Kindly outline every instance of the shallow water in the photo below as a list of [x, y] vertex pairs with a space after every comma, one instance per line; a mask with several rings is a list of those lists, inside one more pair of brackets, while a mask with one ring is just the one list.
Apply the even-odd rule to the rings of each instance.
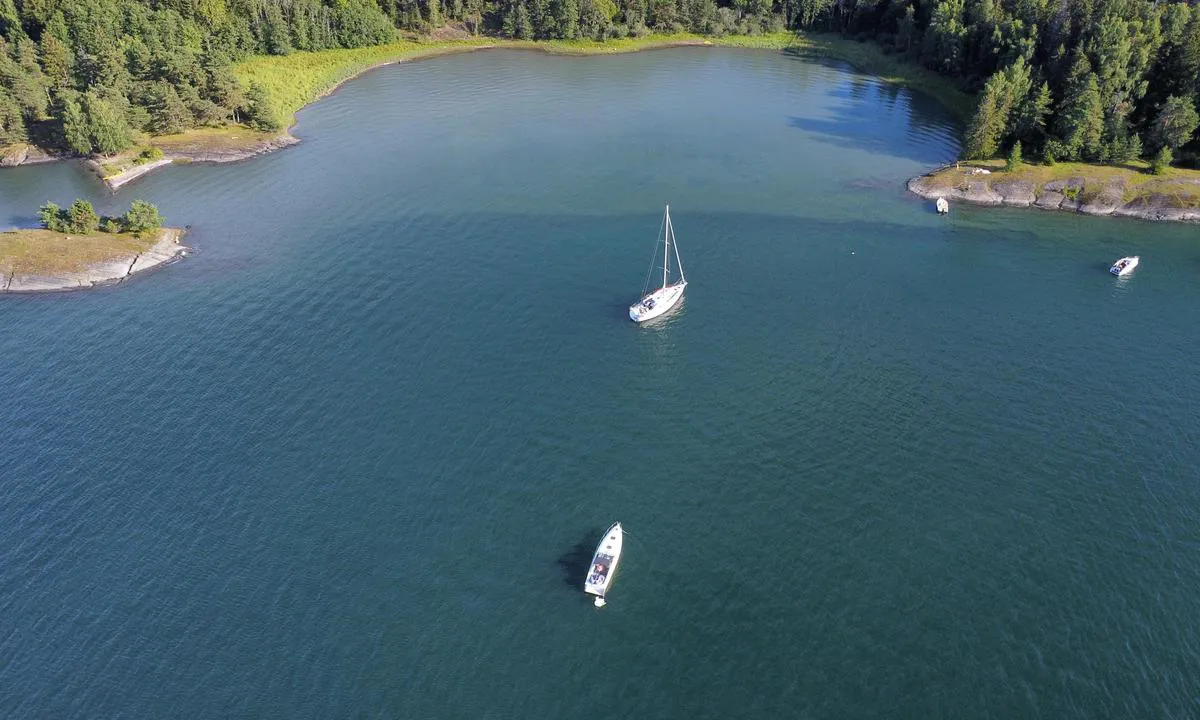
[[[191, 230], [188, 260], [117, 287], [67, 295], [0, 297], [0, 708], [11, 718], [188, 717], [332, 718], [1188, 717], [1200, 713], [1200, 562], [1196, 346], [1200, 260], [1195, 228], [956, 205], [945, 219], [903, 191], [904, 179], [955, 156], [957, 127], [933, 102], [844, 69], [762, 52], [690, 48], [584, 60], [506, 51], [447, 57], [374, 71], [299, 114], [300, 146], [243, 164], [172, 166], [108, 197], [79, 167], [65, 164], [0, 171], [0, 226], [29, 223], [41, 202], [87, 197], [111, 213], [142, 197]], [[690, 283], [682, 308], [650, 327], [628, 322], [667, 201]], [[606, 609], [597, 612], [579, 590], [592, 545], [615, 518], [628, 529], [627, 549]], [[1143, 264], [1126, 280], [1105, 273], [1113, 258], [1138, 253]]]

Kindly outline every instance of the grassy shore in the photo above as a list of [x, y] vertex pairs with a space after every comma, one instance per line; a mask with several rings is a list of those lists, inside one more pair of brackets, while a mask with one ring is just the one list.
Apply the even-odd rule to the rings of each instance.
[[899, 61], [884, 54], [873, 44], [856, 42], [834, 35], [797, 35], [790, 32], [753, 36], [729, 36], [718, 38], [687, 34], [652, 35], [599, 42], [588, 40], [560, 41], [519, 41], [496, 38], [476, 38], [442, 41], [401, 41], [387, 45], [355, 49], [292, 53], [286, 56], [261, 56], [239, 63], [233, 71], [242, 84], [256, 83], [264, 89], [272, 101], [281, 126], [291, 126], [296, 111], [328, 93], [347, 80], [367, 70], [384, 64], [486, 48], [533, 49], [555, 54], [590, 55], [626, 53], [666, 47], [697, 45], [770, 49], [811, 57], [826, 57], [843, 60], [863, 71], [930, 94], [944, 103], [959, 117], [968, 117], [973, 110], [973, 99], [956, 88], [952, 82], [915, 65]]
[[25, 229], [0, 232], [0, 274], [54, 275], [64, 273], [82, 272], [92, 264], [143, 253], [155, 244], [159, 233], [148, 233], [141, 238], [126, 234], [96, 232], [88, 235], [73, 235], [41, 229]]

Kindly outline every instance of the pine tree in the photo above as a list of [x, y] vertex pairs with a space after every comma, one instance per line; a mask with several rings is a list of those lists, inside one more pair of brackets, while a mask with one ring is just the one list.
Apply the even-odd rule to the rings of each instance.
[[56, 204], [52, 202], [46, 202], [39, 210], [39, 214], [40, 222], [43, 228], [56, 232], [63, 232], [65, 228], [64, 214], [61, 208]]
[[49, 87], [53, 90], [63, 90], [71, 87], [71, 75], [72, 57], [69, 48], [50, 32], [43, 32], [40, 44], [41, 63], [45, 73]]
[[133, 144], [133, 133], [123, 112], [112, 102], [100, 96], [97, 92], [90, 90], [82, 96], [82, 106], [92, 146], [96, 152], [105, 155], [115, 154]]
[[1158, 175], [1165, 174], [1169, 168], [1173, 158], [1172, 152], [1165, 144], [1155, 155], [1151, 162], [1151, 173]]
[[935, 7], [926, 30], [923, 57], [926, 65], [945, 74], [955, 76], [960, 74], [962, 67], [963, 44], [966, 33], [963, 23], [964, 4], [962, 0], [941, 0]]
[[80, 103], [77, 94], [73, 92], [62, 93], [60, 104], [61, 108], [57, 113], [61, 120], [65, 144], [73, 152], [84, 155], [91, 154], [93, 146], [87, 120]]
[[1040, 87], [1030, 90], [1014, 111], [1014, 115], [1011, 123], [1012, 135], [1035, 149], [1041, 145], [1045, 136], [1046, 120], [1051, 110], [1052, 98], [1048, 83], [1043, 82]]
[[1060, 105], [1055, 124], [1054, 133], [1058, 141], [1055, 146], [1057, 159], [1062, 160], [1095, 159], [1099, 154], [1103, 128], [1103, 113], [1098, 82], [1085, 55], [1078, 52], [1067, 79], [1066, 95]]
[[91, 234], [97, 230], [99, 223], [99, 218], [90, 203], [81, 199], [76, 199], [67, 210], [67, 227], [66, 231], [79, 234]]
[[19, 105], [7, 92], [4, 88], [0, 85], [0, 146], [24, 142], [28, 139], [24, 118]]
[[273, 131], [281, 128], [274, 108], [269, 97], [263, 88], [256, 83], [252, 83], [247, 91], [245, 96], [246, 100], [242, 115], [246, 124], [251, 127], [263, 131]]
[[1008, 156], [1005, 169], [1008, 171], [1012, 171], [1020, 167], [1022, 160], [1022, 150], [1020, 141], [1018, 140], [1013, 145]]
[[996, 72], [986, 84], [975, 115], [966, 135], [963, 150], [963, 154], [966, 159], [985, 159], [993, 157], [997, 153], [1007, 122], [1007, 112], [1005, 106], [1007, 91], [1007, 79], [1004, 72]]
[[1150, 132], [1151, 146], [1157, 149], [1168, 148], [1173, 152], [1188, 142], [1200, 123], [1200, 117], [1190, 99], [1173, 96], [1168, 98], [1158, 112]]
[[153, 204], [139, 200], [134, 200], [129, 211], [126, 212], [122, 218], [123, 230], [139, 237], [146, 233], [156, 230], [162, 226], [163, 220], [158, 210]]
[[150, 130], [156, 134], [169, 134], [181, 132], [192, 124], [193, 118], [191, 113], [180, 98], [174, 87], [168, 83], [160, 81], [152, 88], [148, 108], [150, 115]]
[[914, 7], [911, 5], [906, 6], [904, 14], [898, 24], [895, 42], [897, 48], [906, 56], [911, 56], [913, 49], [913, 40], [917, 33], [916, 27]]
[[531, 20], [529, 11], [522, 0], [517, 6], [515, 13], [515, 37], [522, 39], [532, 39], [534, 36], [533, 24]]

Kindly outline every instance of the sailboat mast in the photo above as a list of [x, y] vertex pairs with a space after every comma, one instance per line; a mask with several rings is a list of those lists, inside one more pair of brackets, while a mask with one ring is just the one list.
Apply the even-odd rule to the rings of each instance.
[[670, 253], [669, 240], [671, 233], [671, 229], [669, 213], [669, 205], [666, 205], [666, 211], [664, 241], [664, 267], [663, 288], [667, 288], [668, 279], [669, 259]]

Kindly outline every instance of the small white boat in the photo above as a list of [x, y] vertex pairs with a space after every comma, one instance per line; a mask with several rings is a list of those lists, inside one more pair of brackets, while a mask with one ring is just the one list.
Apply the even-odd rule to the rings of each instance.
[[1139, 256], [1129, 256], [1120, 259], [1114, 263], [1110, 269], [1110, 273], [1117, 276], [1124, 276], [1129, 274], [1137, 267], [1139, 260]]
[[[647, 294], [644, 287], [642, 299], [629, 307], [629, 317], [636, 322], [642, 322], [659, 316], [671, 309], [681, 298], [687, 285], [674, 236], [669, 213], [669, 206], [667, 206], [664, 222], [664, 246], [663, 283], [661, 287]], [[679, 272], [679, 280], [673, 283], [669, 282], [670, 268], [669, 260], [673, 246]], [[650, 286], [650, 273], [654, 268], [654, 260], [658, 256], [656, 252], [647, 275], [646, 287]]]
[[935, 204], [938, 214], [948, 214], [949, 208], [948, 201], [943, 197], [938, 197]]
[[585, 582], [584, 588], [586, 592], [597, 596], [594, 601], [595, 607], [603, 607], [606, 603], [605, 596], [612, 582], [615, 571], [622, 552], [623, 538], [623, 530], [620, 523], [616, 522], [606, 531], [605, 535], [598, 545], [592, 559]]

